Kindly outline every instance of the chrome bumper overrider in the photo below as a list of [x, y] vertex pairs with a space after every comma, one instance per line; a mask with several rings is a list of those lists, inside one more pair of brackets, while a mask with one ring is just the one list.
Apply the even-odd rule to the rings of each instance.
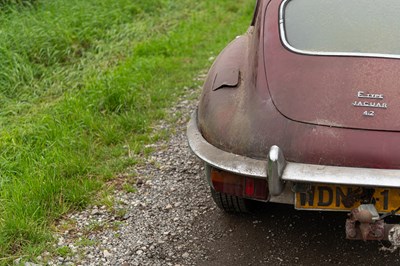
[[313, 183], [336, 184], [354, 186], [377, 187], [400, 187], [400, 170], [382, 169], [360, 168], [330, 166], [295, 163], [286, 161], [282, 152], [277, 146], [272, 146], [269, 153], [268, 160], [253, 159], [248, 157], [230, 153], [217, 148], [206, 141], [202, 136], [197, 126], [197, 110], [192, 115], [187, 130], [187, 134], [189, 145], [194, 154], [206, 163], [216, 168], [241, 175], [258, 178], [267, 179], [271, 197], [269, 201], [287, 203], [294, 203], [294, 198], [290, 188], [284, 185], [289, 182], [294, 183]]

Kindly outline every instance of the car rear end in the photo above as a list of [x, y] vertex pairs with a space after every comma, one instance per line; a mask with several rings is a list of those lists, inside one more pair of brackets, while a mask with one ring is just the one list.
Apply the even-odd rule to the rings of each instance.
[[[249, 200], [255, 200], [293, 204], [296, 209], [351, 212], [346, 224], [346, 236], [350, 239], [379, 240], [390, 238], [393, 244], [399, 244], [400, 231], [399, 226], [384, 224], [385, 216], [396, 214], [400, 206], [400, 115], [400, 94], [398, 86], [400, 82], [400, 45], [400, 33], [396, 32], [400, 11], [400, 3], [392, 0], [377, 8], [376, 1], [283, 0], [259, 1], [257, 18], [249, 32], [237, 40], [223, 52], [211, 69], [197, 110], [193, 115], [188, 127], [188, 137], [190, 146], [196, 155], [206, 163], [206, 174], [215, 200], [220, 207], [228, 206], [229, 210], [241, 211]], [[214, 87], [218, 75], [231, 82], [221, 82], [222, 86]], [[227, 65], [236, 71], [226, 72]], [[237, 60], [235, 52], [244, 59]]]

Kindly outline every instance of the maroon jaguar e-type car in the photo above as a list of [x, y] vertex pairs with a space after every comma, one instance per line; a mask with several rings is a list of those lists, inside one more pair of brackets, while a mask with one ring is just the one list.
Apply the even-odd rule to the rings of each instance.
[[230, 43], [216, 59], [207, 76], [198, 108], [192, 116], [187, 132], [189, 143], [192, 150], [206, 165], [206, 174], [213, 198], [219, 207], [229, 212], [246, 212], [254, 200], [291, 204], [297, 209], [314, 210], [348, 211], [349, 217], [346, 222], [346, 236], [350, 239], [379, 240], [388, 239], [398, 245], [400, 241], [400, 225], [386, 224], [384, 218], [397, 213], [400, 209], [400, 0], [259, 0], [256, 5], [253, 21], [247, 32]]

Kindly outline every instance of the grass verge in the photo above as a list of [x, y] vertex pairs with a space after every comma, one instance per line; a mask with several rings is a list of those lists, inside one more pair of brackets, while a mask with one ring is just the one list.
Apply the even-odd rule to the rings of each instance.
[[195, 76], [210, 65], [209, 57], [214, 56], [232, 39], [245, 31], [250, 22], [254, 1], [246, 0], [195, 1], [187, 0], [143, 0], [139, 1], [123, 0], [61, 0], [43, 1], [38, 0], [29, 5], [17, 5], [18, 1], [0, 9], [0, 240], [0, 263], [8, 263], [17, 256], [35, 256], [43, 250], [52, 237], [48, 229], [55, 219], [69, 211], [84, 208], [91, 200], [93, 193], [101, 189], [103, 182], [112, 178], [123, 169], [136, 163], [135, 156], [127, 155], [143, 153], [145, 145], [157, 140], [162, 134], [150, 134], [153, 121], [165, 118], [165, 109], [174, 104], [177, 98], [185, 92], [184, 87], [198, 86]]

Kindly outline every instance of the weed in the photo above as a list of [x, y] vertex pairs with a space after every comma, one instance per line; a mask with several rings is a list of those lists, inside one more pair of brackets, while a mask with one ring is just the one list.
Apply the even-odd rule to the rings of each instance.
[[76, 228], [77, 224], [77, 222], [75, 220], [71, 219], [62, 219], [60, 223], [53, 229], [57, 229], [59, 232], [63, 232], [73, 230]]
[[97, 242], [88, 238], [84, 237], [80, 239], [74, 244], [79, 247], [80, 246], [94, 246]]
[[[123, 223], [119, 221], [114, 221], [110, 226], [111, 229], [115, 231], [116, 231], [120, 228]], [[120, 234], [118, 233], [114, 234], [116, 235]]]
[[96, 221], [94, 221], [92, 222], [87, 226], [84, 229], [85, 234], [87, 234], [100, 231], [106, 226], [104, 224]]
[[65, 257], [72, 256], [73, 254], [73, 253], [70, 247], [66, 246], [63, 246], [56, 249], [57, 256], [58, 255], [65, 258]]
[[131, 184], [127, 183], [125, 183], [122, 188], [123, 188], [124, 191], [128, 193], [134, 193], [138, 190]]
[[126, 209], [116, 209], [118, 210], [114, 210], [115, 216], [118, 218], [122, 218], [126, 215], [127, 211]]

